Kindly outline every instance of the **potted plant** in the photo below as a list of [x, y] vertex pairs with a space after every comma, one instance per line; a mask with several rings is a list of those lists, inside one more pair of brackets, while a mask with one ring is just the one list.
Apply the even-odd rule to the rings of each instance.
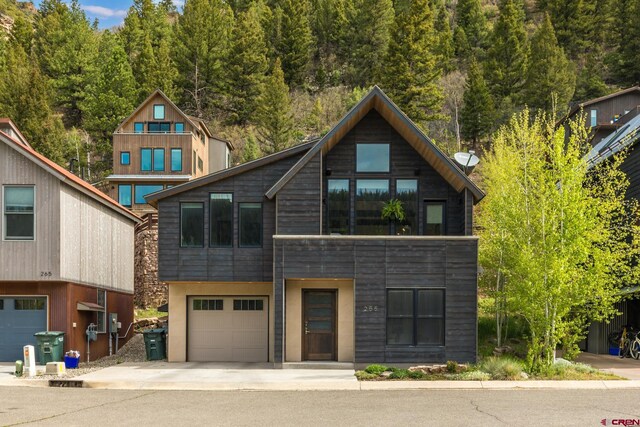
[[402, 230], [402, 227], [397, 227], [402, 225], [402, 223], [405, 219], [405, 212], [402, 203], [399, 199], [391, 199], [385, 203], [382, 210], [381, 217], [395, 224], [397, 229], [397, 234], [400, 234]]

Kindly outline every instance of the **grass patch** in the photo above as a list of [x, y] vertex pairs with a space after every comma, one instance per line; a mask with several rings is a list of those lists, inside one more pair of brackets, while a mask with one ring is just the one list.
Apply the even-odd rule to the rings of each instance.
[[543, 368], [541, 372], [536, 375], [532, 378], [542, 380], [622, 380], [624, 379], [610, 373], [600, 371], [588, 365], [577, 363], [556, 363], [556, 364]]
[[365, 371], [360, 370], [355, 372], [355, 374], [356, 378], [360, 381], [366, 381], [375, 380], [380, 378], [380, 376], [375, 374], [369, 373]]
[[386, 367], [387, 366], [377, 364], [374, 364], [367, 366], [364, 371], [369, 374], [381, 375], [381, 374], [390, 369]]
[[488, 374], [492, 380], [517, 380], [523, 378], [522, 374], [524, 371], [524, 364], [519, 360], [508, 357], [489, 357], [481, 362], [478, 366], [478, 370], [479, 370]]
[[139, 319], [156, 318], [163, 317], [167, 315], [167, 313], [165, 313], [157, 311], [157, 309], [153, 308], [149, 308], [145, 309], [135, 309], [134, 312], [134, 317], [136, 320]]

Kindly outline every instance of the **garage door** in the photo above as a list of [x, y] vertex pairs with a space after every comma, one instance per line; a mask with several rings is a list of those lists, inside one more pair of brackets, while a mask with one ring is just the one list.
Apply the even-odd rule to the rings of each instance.
[[188, 361], [227, 362], [268, 362], [268, 307], [267, 298], [261, 297], [226, 297], [209, 296], [205, 297], [190, 297], [188, 301]]
[[45, 297], [14, 297], [0, 296], [0, 361], [9, 362], [23, 359], [22, 351], [24, 345], [35, 345], [34, 333], [47, 330], [47, 310]]

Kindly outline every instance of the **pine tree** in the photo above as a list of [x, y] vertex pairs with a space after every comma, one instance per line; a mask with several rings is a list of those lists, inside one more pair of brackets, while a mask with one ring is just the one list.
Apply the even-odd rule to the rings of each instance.
[[291, 102], [289, 96], [289, 88], [285, 82], [284, 73], [281, 68], [280, 60], [276, 59], [271, 75], [267, 80], [265, 90], [260, 100], [260, 104], [256, 112], [256, 119], [258, 126], [258, 136], [261, 146], [261, 152], [265, 154], [271, 154], [282, 150], [289, 147], [292, 141], [293, 135], [293, 117], [291, 107]]
[[241, 162], [244, 163], [255, 160], [261, 157], [260, 151], [254, 134], [251, 131], [247, 136], [243, 149]]
[[594, 56], [587, 56], [585, 59], [585, 64], [578, 74], [576, 81], [576, 90], [573, 97], [573, 101], [583, 101], [600, 97], [606, 95], [610, 92], [602, 77], [602, 67], [603, 61], [602, 57]]
[[0, 75], [0, 116], [9, 117], [13, 120], [26, 138], [36, 150], [50, 159], [62, 165], [66, 163], [64, 146], [64, 127], [62, 122], [52, 109], [51, 90], [46, 77], [40, 71], [38, 61], [26, 54], [20, 43], [14, 42], [7, 45], [5, 58], [6, 64]]
[[60, 0], [44, 0], [40, 5], [40, 12], [37, 16], [35, 25], [34, 40], [34, 51], [39, 61], [42, 73], [51, 80], [51, 85], [54, 91], [54, 104], [65, 112], [64, 119], [69, 126], [80, 126], [82, 122], [82, 112], [79, 106], [84, 98], [86, 87], [89, 83], [88, 77], [95, 65], [95, 57], [97, 50], [97, 38], [78, 1], [72, 0], [69, 7]]
[[601, 29], [594, 31], [593, 24], [595, 23], [592, 17], [595, 12], [595, 8], [596, 0], [548, 0], [546, 9], [551, 18], [559, 45], [564, 48], [571, 59], [575, 59], [592, 47], [596, 43], [592, 36], [594, 32], [601, 32]]
[[431, 49], [435, 44], [436, 39], [433, 26], [433, 16], [427, 0], [412, 0], [410, 6], [400, 8], [396, 13], [390, 42], [385, 61], [386, 67], [382, 82], [382, 87], [395, 103], [413, 120], [420, 124], [429, 121], [440, 119], [443, 96], [437, 84], [440, 75], [440, 71], [436, 63], [436, 57]]
[[229, 92], [229, 105], [230, 115], [229, 119], [231, 123], [244, 125], [249, 121], [257, 108], [258, 100], [263, 90], [264, 79], [268, 68], [266, 55], [267, 51], [264, 32], [261, 25], [258, 10], [252, 5], [247, 11], [239, 14], [232, 34], [231, 47], [227, 64], [227, 73]]
[[281, 58], [282, 66], [287, 84], [293, 87], [301, 86], [304, 81], [310, 63], [311, 55], [311, 48], [313, 41], [309, 17], [309, 0], [278, 0], [276, 8], [280, 10], [278, 15], [280, 19], [279, 40], [275, 46], [277, 55]]
[[617, 28], [612, 32], [615, 38], [613, 41], [614, 50], [609, 60], [613, 74], [617, 82], [624, 86], [629, 86], [640, 84], [640, 0], [621, 0], [615, 12], [614, 22], [613, 26]]
[[347, 82], [352, 86], [367, 86], [377, 83], [381, 77], [384, 65], [384, 58], [389, 42], [390, 32], [394, 17], [392, 0], [353, 0], [345, 8], [346, 25], [341, 35], [341, 57], [345, 59], [349, 72]]
[[523, 7], [519, 0], [502, 0], [500, 4], [500, 14], [495, 26], [491, 39], [492, 43], [488, 53], [488, 59], [485, 70], [490, 89], [497, 101], [502, 104], [505, 98], [510, 98], [505, 102], [510, 103], [517, 100], [523, 87], [528, 66], [529, 56], [529, 48], [524, 23], [525, 17]]
[[471, 58], [463, 96], [463, 106], [460, 113], [461, 119], [461, 134], [466, 140], [471, 141], [474, 147], [477, 147], [480, 140], [491, 132], [495, 116], [494, 105], [481, 68], [475, 58]]
[[230, 34], [233, 27], [233, 12], [224, 0], [187, 0], [176, 27], [176, 35], [173, 56], [179, 72], [178, 87], [183, 103], [186, 107], [186, 111], [200, 117], [211, 116], [222, 104], [223, 95], [227, 92], [226, 85], [226, 61], [228, 57]]
[[459, 0], [456, 6], [456, 11], [455, 20], [457, 27], [461, 29], [464, 33], [465, 39], [469, 46], [474, 49], [484, 49], [487, 43], [488, 31], [487, 22], [481, 5], [480, 0]]
[[91, 80], [83, 106], [86, 115], [85, 128], [93, 138], [97, 146], [97, 152], [107, 163], [111, 158], [111, 147], [110, 143], [111, 135], [121, 121], [135, 109], [136, 95], [136, 83], [124, 49], [117, 37], [106, 30], [102, 36], [99, 48], [97, 62], [99, 66], [91, 76]]
[[528, 69], [524, 92], [525, 101], [530, 108], [542, 109], [550, 113], [555, 106], [560, 111], [564, 111], [573, 96], [576, 82], [574, 65], [567, 59], [562, 48], [558, 45], [549, 15], [545, 15], [543, 22], [532, 37], [531, 46], [530, 65]]
[[452, 30], [450, 24], [450, 16], [444, 2], [440, 0], [433, 3], [436, 18], [435, 21], [435, 29], [437, 36], [437, 44], [434, 50], [437, 56], [437, 61], [444, 75], [456, 69], [453, 61], [455, 53], [455, 48]]

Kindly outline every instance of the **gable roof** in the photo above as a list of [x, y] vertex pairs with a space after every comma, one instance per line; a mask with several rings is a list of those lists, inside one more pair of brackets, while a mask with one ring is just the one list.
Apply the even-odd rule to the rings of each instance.
[[[190, 116], [186, 115], [162, 90], [157, 89], [149, 95], [137, 108], [116, 127], [114, 133], [117, 133], [119, 129], [141, 110], [145, 106], [149, 103], [151, 99], [157, 95], [159, 95], [172, 107], [179, 112], [188, 123], [195, 128], [200, 128], [195, 123]], [[206, 132], [210, 134], [209, 130], [205, 126]]]
[[565, 117], [568, 118], [574, 114], [580, 109], [594, 104], [600, 102], [630, 93], [635, 92], [640, 92], [640, 86], [634, 86], [629, 88], [618, 91], [611, 94], [589, 100], [579, 103], [575, 104], [569, 111]]
[[626, 148], [635, 145], [640, 139], [640, 115], [637, 115], [617, 130], [613, 132], [598, 143], [592, 149], [586, 156], [588, 167], [590, 168], [598, 164]]
[[156, 192], [145, 196], [146, 201], [152, 206], [157, 208], [157, 202], [162, 199], [196, 188], [216, 182], [278, 161], [306, 151], [316, 144], [316, 140], [307, 143], [301, 144], [261, 158], [233, 167], [222, 170], [161, 191]]
[[361, 101], [346, 114], [334, 128], [321, 139], [275, 184], [267, 191], [266, 195], [270, 200], [319, 152], [326, 154], [374, 108], [454, 189], [459, 192], [467, 188], [473, 193], [476, 203], [484, 197], [484, 192], [445, 154], [397, 107], [379, 87], [375, 86]]
[[[11, 137], [16, 141], [21, 143], [27, 147], [32, 148], [29, 143], [12, 120], [8, 118], [0, 118], [0, 130]], [[12, 135], [2, 129], [6, 129], [8, 128], [16, 135]]]
[[60, 166], [51, 160], [37, 152], [30, 146], [23, 144], [0, 130], [0, 140], [29, 159], [42, 168], [53, 175], [61, 181], [81, 192], [121, 215], [135, 222], [141, 222], [139, 217], [85, 181]]

